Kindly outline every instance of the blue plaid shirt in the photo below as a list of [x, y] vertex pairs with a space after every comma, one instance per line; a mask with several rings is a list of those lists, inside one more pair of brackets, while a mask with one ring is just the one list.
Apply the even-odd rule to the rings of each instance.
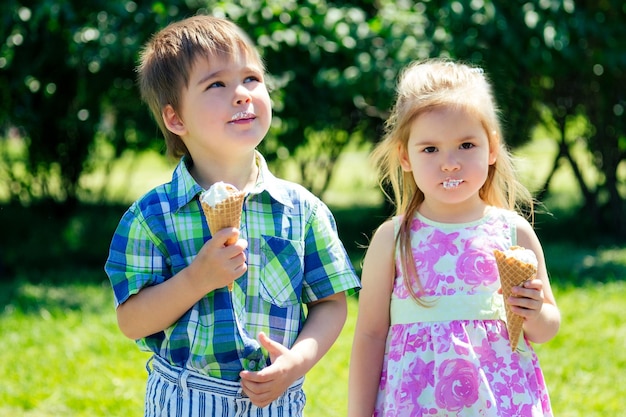
[[[334, 220], [326, 205], [301, 186], [276, 178], [270, 173], [262, 156], [256, 154], [260, 172], [256, 187], [246, 196], [241, 223], [241, 238], [248, 240], [246, 273], [236, 280], [232, 294], [225, 288], [208, 293], [169, 328], [136, 341], [141, 349], [153, 352], [172, 364], [193, 369], [209, 376], [229, 380], [238, 380], [241, 369], [260, 370], [270, 362], [268, 356], [255, 339], [258, 332], [263, 331], [272, 339], [288, 347], [292, 346], [302, 328], [306, 317], [304, 304], [327, 297], [338, 292], [358, 290], [360, 285], [344, 248], [338, 237]], [[157, 187], [133, 204], [123, 216], [114, 234], [105, 268], [112, 285], [117, 306], [145, 287], [162, 283], [189, 265], [200, 249], [211, 236], [198, 199], [202, 189], [191, 176], [184, 157], [174, 171], [172, 181]]]

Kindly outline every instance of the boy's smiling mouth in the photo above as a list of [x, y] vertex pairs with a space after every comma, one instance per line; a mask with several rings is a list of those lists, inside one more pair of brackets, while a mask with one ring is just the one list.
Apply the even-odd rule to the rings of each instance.
[[256, 115], [252, 113], [246, 111], [242, 111], [237, 113], [232, 116], [230, 122], [236, 122], [244, 120], [252, 120], [256, 118]]

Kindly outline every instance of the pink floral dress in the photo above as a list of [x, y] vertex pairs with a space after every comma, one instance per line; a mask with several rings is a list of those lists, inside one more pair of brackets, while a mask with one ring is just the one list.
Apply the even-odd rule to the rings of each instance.
[[[391, 319], [374, 417], [453, 416], [552, 416], [548, 393], [536, 354], [526, 340], [521, 340], [516, 351], [512, 353], [506, 328], [502, 296], [497, 294], [500, 284], [493, 249], [505, 250], [516, 243], [515, 213], [491, 207], [481, 220], [464, 224], [444, 224], [431, 221], [418, 214], [413, 220], [411, 240], [417, 271], [424, 288], [421, 298], [432, 305], [423, 308], [412, 299], [404, 285], [398, 255], [396, 261], [397, 276], [395, 280], [390, 309]], [[393, 218], [398, 231], [400, 218]]]

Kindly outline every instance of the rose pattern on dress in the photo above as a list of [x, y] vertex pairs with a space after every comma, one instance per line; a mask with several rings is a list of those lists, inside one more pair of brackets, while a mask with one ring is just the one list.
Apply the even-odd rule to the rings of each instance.
[[481, 286], [493, 284], [498, 278], [498, 274], [494, 263], [492, 259], [494, 255], [483, 250], [470, 248], [460, 256], [456, 265], [456, 276], [470, 286], [470, 292]]
[[474, 405], [478, 399], [478, 373], [472, 363], [463, 359], [448, 359], [443, 362], [438, 370], [438, 382], [435, 388], [435, 396], [437, 404], [440, 408], [450, 411], [459, 411], [466, 407], [470, 407]]

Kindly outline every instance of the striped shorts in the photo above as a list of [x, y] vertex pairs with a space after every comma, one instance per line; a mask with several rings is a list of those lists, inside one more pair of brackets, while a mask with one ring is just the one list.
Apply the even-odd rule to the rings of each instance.
[[239, 382], [223, 380], [206, 376], [194, 371], [171, 365], [158, 356], [153, 356], [147, 365], [149, 375], [147, 385], [145, 403], [145, 417], [298, 417], [302, 417], [306, 399], [302, 387], [304, 378], [300, 378], [280, 397], [269, 405], [263, 408], [256, 407], [243, 392]]

